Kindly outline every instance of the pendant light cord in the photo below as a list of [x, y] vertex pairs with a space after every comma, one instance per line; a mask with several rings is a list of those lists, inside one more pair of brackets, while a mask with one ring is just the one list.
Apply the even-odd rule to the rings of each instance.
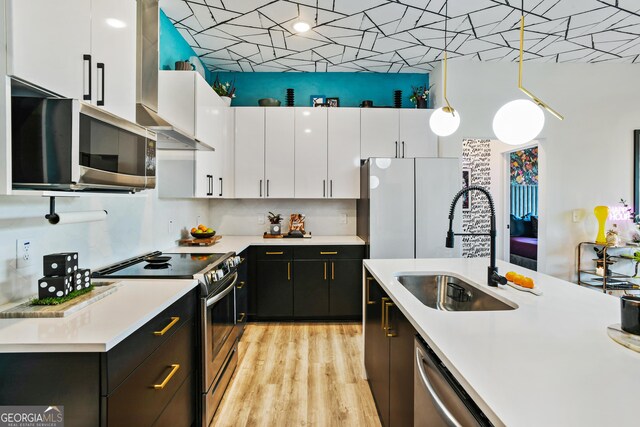
[[448, 100], [447, 95], [447, 62], [448, 40], [448, 36], [447, 32], [448, 26], [448, 0], [445, 0], [445, 13], [444, 46], [444, 58], [443, 63], [444, 81], [443, 96], [446, 103], [446, 107], [443, 107], [443, 111], [450, 113], [455, 117], [455, 110], [451, 106]]

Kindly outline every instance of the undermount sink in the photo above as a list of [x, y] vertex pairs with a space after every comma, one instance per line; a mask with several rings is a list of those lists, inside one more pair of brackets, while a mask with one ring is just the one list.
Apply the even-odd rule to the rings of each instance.
[[513, 303], [499, 299], [456, 277], [444, 274], [427, 275], [415, 274], [399, 274], [396, 278], [404, 287], [426, 306], [437, 310], [448, 311], [488, 311], [513, 310], [518, 307]]

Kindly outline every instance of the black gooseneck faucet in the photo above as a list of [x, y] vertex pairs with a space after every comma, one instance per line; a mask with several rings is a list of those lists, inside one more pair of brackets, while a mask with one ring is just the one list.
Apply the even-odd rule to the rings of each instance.
[[[504, 285], [508, 280], [504, 277], [499, 275], [496, 265], [496, 237], [497, 233], [496, 229], [495, 208], [491, 194], [486, 188], [475, 185], [471, 185], [460, 190], [455, 196], [451, 204], [449, 215], [449, 228], [447, 232], [446, 243], [447, 248], [454, 248], [454, 236], [490, 236], [490, 264], [488, 268], [487, 283], [489, 286], [496, 287], [500, 284]], [[453, 227], [454, 213], [457, 202], [462, 196], [471, 191], [478, 191], [485, 195], [489, 203], [490, 211], [490, 228], [489, 233], [453, 233]]]

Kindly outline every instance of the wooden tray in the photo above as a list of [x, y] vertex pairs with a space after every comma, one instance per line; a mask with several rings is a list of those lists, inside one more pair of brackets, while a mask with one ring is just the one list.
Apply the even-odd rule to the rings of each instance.
[[106, 286], [94, 286], [93, 290], [74, 299], [61, 304], [45, 306], [39, 305], [31, 305], [29, 301], [20, 304], [12, 308], [0, 312], [0, 319], [15, 318], [60, 318], [68, 316], [82, 309], [90, 304], [103, 298], [117, 290], [118, 285], [108, 285]]
[[216, 235], [209, 238], [203, 239], [182, 239], [178, 242], [182, 246], [212, 246], [223, 237], [219, 235]]
[[285, 236], [281, 234], [277, 235], [272, 235], [265, 232], [263, 236], [263, 238], [267, 239], [276, 238], [282, 238]]

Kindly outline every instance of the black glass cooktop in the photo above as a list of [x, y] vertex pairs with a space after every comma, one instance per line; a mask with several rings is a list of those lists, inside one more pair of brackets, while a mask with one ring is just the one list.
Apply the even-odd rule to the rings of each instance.
[[[196, 274], [226, 255], [219, 253], [214, 254], [180, 253], [164, 253], [157, 252], [138, 257], [95, 271], [92, 276], [96, 278], [143, 278], [147, 277], [176, 278], [191, 278]], [[143, 260], [147, 256], [157, 257], [170, 257], [167, 263], [150, 263]]]

